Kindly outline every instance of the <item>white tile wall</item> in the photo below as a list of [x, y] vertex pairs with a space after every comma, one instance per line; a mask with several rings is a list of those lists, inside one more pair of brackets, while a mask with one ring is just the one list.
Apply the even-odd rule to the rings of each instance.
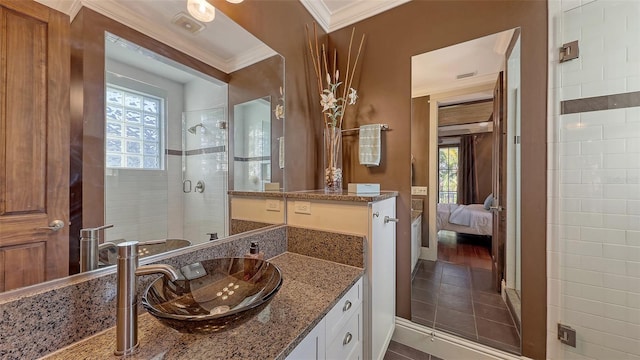
[[144, 240], [163, 239], [167, 237], [167, 212], [168, 208], [167, 183], [167, 173], [163, 171], [119, 170], [108, 171], [105, 180], [105, 193], [106, 197], [105, 216], [106, 222], [116, 225], [105, 232], [105, 240], [112, 240], [121, 239], [142, 241]]
[[[220, 238], [228, 235], [228, 223], [227, 219], [228, 207], [227, 193], [228, 185], [228, 151], [217, 153], [186, 156], [185, 173], [183, 178], [191, 180], [194, 187], [199, 180], [205, 181], [205, 192], [199, 193], [194, 191], [183, 194], [184, 209], [183, 214], [184, 238], [195, 244], [208, 241], [208, 233], [216, 232]], [[198, 79], [185, 85], [185, 111], [189, 112], [186, 127], [192, 126], [200, 122], [204, 123], [206, 129], [195, 134], [186, 134], [186, 140], [185, 149], [189, 150], [220, 146], [228, 146], [228, 129], [222, 129], [217, 126], [219, 122], [227, 120], [227, 86], [219, 86], [207, 81]]]
[[[105, 223], [113, 223], [115, 227], [105, 232], [105, 239], [110, 240], [123, 239], [140, 241], [170, 238], [182, 238], [182, 197], [175, 194], [181, 194], [181, 165], [178, 156], [167, 156], [165, 160], [165, 170], [159, 171], [115, 170], [105, 177]], [[170, 149], [180, 149], [182, 141], [181, 128], [181, 116], [184, 106], [184, 85], [168, 79], [114, 60], [107, 60], [106, 65], [108, 70], [142, 82], [141, 90], [151, 87], [160, 90], [166, 97], [166, 112], [165, 136], [166, 146]]]
[[[640, 0], [599, 0], [593, 1], [564, 0], [549, 2], [550, 17], [548, 159], [548, 317], [547, 358], [552, 359], [640, 359], [640, 107], [633, 108], [560, 115], [558, 101], [636, 91], [640, 88]], [[562, 44], [574, 40], [580, 40], [580, 59], [558, 65], [556, 49]], [[556, 328], [558, 321], [574, 327], [578, 334], [577, 348], [562, 345], [556, 338]]]
[[[170, 155], [166, 157], [166, 167], [164, 171], [142, 171], [118, 170], [106, 177], [105, 190], [107, 195], [106, 221], [116, 226], [104, 233], [107, 239], [148, 240], [170, 238], [185, 238], [195, 243], [207, 241], [207, 232], [217, 232], [220, 238], [227, 235], [227, 158], [225, 153], [188, 156], [185, 178], [192, 181], [194, 187], [199, 179], [206, 183], [205, 192], [184, 194], [182, 190], [183, 169], [182, 156]], [[201, 79], [195, 80], [184, 85], [113, 61], [109, 65], [116, 71], [164, 89], [167, 93], [167, 147], [172, 150], [183, 150], [182, 112], [222, 107], [221, 115], [200, 117], [186, 126], [192, 126], [202, 121], [208, 129], [195, 135], [187, 134], [185, 149], [198, 149], [228, 144], [226, 130], [217, 128], [218, 121], [226, 119], [227, 88]]]

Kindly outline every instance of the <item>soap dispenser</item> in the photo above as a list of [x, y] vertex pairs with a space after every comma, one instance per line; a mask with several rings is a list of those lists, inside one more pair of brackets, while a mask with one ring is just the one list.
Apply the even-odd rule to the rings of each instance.
[[262, 261], [260, 261], [264, 259], [264, 253], [259, 250], [259, 244], [256, 242], [251, 242], [250, 248], [248, 253], [244, 257], [244, 280], [254, 283], [259, 280], [261, 273], [260, 269], [261, 267]]

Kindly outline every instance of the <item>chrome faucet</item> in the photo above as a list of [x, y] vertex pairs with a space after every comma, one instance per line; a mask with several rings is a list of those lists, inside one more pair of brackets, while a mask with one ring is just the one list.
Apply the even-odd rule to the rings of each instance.
[[169, 265], [159, 264], [138, 266], [138, 241], [130, 241], [117, 244], [118, 251], [117, 270], [117, 300], [116, 345], [115, 355], [118, 356], [132, 354], [138, 345], [137, 308], [138, 299], [137, 292], [137, 276], [142, 275], [161, 274], [172, 281], [183, 279], [179, 271]]
[[84, 272], [97, 269], [99, 266], [99, 262], [98, 258], [99, 254], [99, 231], [113, 227], [114, 225], [110, 224], [94, 228], [81, 229], [80, 234], [80, 271]]

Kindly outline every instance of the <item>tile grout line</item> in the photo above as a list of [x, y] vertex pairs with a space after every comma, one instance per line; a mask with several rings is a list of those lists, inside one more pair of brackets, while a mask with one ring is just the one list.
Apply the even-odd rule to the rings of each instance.
[[395, 351], [391, 350], [387, 350], [387, 352], [390, 352], [399, 356], [405, 359], [414, 360], [416, 360], [403, 354], [401, 354]]
[[476, 315], [474, 303], [473, 298], [473, 284], [471, 272], [471, 269], [468, 265], [467, 270], [469, 273], [469, 287], [471, 300], [472, 310], [474, 322], [474, 326], [476, 334], [476, 339], [479, 343], [479, 334]]

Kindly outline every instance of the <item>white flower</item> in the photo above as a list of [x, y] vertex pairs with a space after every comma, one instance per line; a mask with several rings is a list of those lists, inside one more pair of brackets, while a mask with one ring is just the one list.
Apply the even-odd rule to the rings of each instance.
[[329, 73], [326, 74], [327, 85], [330, 86], [331, 84], [331, 79]]
[[335, 79], [336, 83], [338, 81], [339, 77], [339, 70], [336, 70]]
[[274, 112], [276, 119], [281, 120], [284, 118], [284, 107], [282, 104], [278, 104], [275, 109]]
[[321, 102], [320, 102], [323, 107], [323, 112], [334, 107], [336, 105], [337, 101], [337, 100], [332, 92], [326, 91], [325, 92], [325, 93], [321, 95]]
[[355, 104], [358, 98], [356, 89], [351, 88], [350, 87], [348, 96], [349, 100], [349, 105], [351, 105]]

